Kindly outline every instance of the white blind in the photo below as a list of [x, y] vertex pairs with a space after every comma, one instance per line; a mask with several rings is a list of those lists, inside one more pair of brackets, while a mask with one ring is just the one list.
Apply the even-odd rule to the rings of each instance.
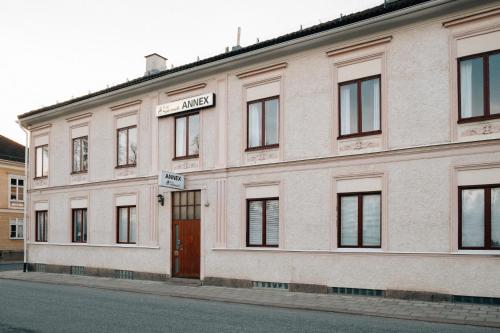
[[484, 189], [472, 189], [468, 190], [462, 190], [462, 246], [469, 247], [480, 247], [484, 246], [484, 230], [485, 232], [484, 223]]
[[380, 246], [380, 194], [375, 194], [373, 195], [364, 195], [363, 198], [363, 246]]
[[267, 200], [266, 203], [266, 245], [279, 245], [279, 200]]
[[262, 229], [263, 223], [262, 219], [263, 215], [263, 201], [250, 201], [249, 204], [249, 245], [262, 245]]
[[357, 246], [358, 242], [358, 198], [357, 196], [345, 196], [341, 198], [341, 246]]

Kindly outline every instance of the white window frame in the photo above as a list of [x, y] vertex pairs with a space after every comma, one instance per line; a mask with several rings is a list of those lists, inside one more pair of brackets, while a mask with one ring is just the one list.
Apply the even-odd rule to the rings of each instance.
[[[26, 193], [25, 189], [26, 185], [26, 181], [24, 176], [11, 174], [8, 177], [8, 196], [9, 208], [16, 208], [20, 209], [24, 208], [24, 200]], [[15, 199], [11, 199], [11, 193], [12, 195], [11, 188], [11, 181], [12, 179], [23, 180], [23, 200]], [[16, 194], [16, 198], [20, 197], [19, 196], [19, 185], [15, 185], [17, 193]], [[15, 204], [23, 204], [18, 207], [15, 207], [14, 203]], [[18, 184], [18, 180], [16, 183]]]
[[[24, 239], [24, 220], [21, 218], [15, 218], [9, 220], [9, 239], [16, 240], [20, 240]], [[11, 236], [11, 226], [13, 226], [14, 224], [16, 232], [16, 236], [14, 237]], [[22, 226], [23, 228], [21, 235], [19, 237], [19, 226]]]

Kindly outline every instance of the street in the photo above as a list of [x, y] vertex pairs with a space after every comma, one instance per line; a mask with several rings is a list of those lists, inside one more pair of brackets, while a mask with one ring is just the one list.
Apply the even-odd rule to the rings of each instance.
[[66, 286], [1, 279], [0, 284], [0, 332], [195, 332], [374, 332], [472, 332], [498, 332], [498, 330], [489, 328], [432, 323], [413, 321], [302, 310], [293, 310], [268, 307], [214, 302], [122, 292], [71, 286]]

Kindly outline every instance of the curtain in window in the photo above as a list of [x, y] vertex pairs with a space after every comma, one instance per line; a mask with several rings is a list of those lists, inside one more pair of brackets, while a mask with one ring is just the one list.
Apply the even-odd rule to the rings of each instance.
[[263, 220], [262, 222], [263, 214], [263, 201], [249, 201], [249, 210], [248, 215], [249, 213], [249, 245], [263, 245], [262, 234]]
[[82, 170], [88, 170], [88, 139], [89, 138], [86, 137], [82, 138]]
[[462, 119], [475, 116], [480, 116], [484, 114], [484, 92], [483, 87], [484, 83], [483, 78], [483, 57], [473, 59], [460, 61], [460, 106]]
[[460, 81], [461, 103], [461, 114], [462, 118], [471, 117], [472, 113], [472, 61], [462, 61], [460, 64]]
[[82, 219], [81, 210], [74, 210], [73, 213], [73, 221], [74, 225], [73, 228], [74, 232], [73, 239], [77, 242], [82, 241], [83, 236], [82, 233]]
[[81, 171], [81, 162], [80, 158], [81, 154], [80, 148], [81, 150], [81, 143], [80, 139], [73, 139], [73, 171]]
[[186, 135], [186, 122], [187, 118], [185, 117], [181, 117], [183, 118], [176, 118], [176, 125], [175, 129], [176, 133], [176, 152], [175, 156], [179, 157], [180, 156], [186, 156], [186, 145], [185, 141]]
[[258, 147], [262, 145], [261, 140], [261, 135], [262, 113], [262, 103], [254, 103], [249, 105], [248, 124], [248, 147], [250, 148], [254, 147]]
[[274, 100], [269, 100], [265, 102], [265, 145], [272, 145], [278, 143], [278, 110], [279, 106], [278, 99], [272, 99]]
[[358, 196], [342, 196], [341, 199], [341, 208], [341, 246], [357, 246], [358, 244]]
[[462, 225], [462, 247], [484, 247], [484, 234], [485, 228], [484, 217], [485, 193], [483, 189], [471, 189], [469, 190], [462, 190], [462, 217], [461, 221]]
[[266, 245], [279, 245], [279, 200], [267, 200], [266, 203]]
[[41, 177], [42, 175], [42, 147], [37, 147], [36, 150], [36, 172], [35, 170], [36, 177]]
[[490, 106], [490, 114], [500, 114], [500, 54], [496, 54], [498, 55], [493, 55], [489, 57], [489, 84]]
[[48, 176], [49, 164], [49, 153], [48, 146], [45, 146], [42, 148], [43, 152], [43, 165], [42, 172], [43, 176]]
[[199, 152], [199, 143], [200, 145], [199, 138], [199, 114], [196, 114], [189, 117], [189, 151], [188, 155], [197, 155]]
[[364, 81], [361, 83], [362, 109], [362, 132], [368, 132], [373, 131], [380, 130], [380, 80], [377, 78], [370, 80]]
[[129, 240], [131, 243], [135, 243], [137, 239], [137, 220], [136, 207], [131, 207], [130, 210], [130, 233]]
[[137, 158], [137, 129], [138, 128], [134, 127], [128, 129], [128, 164], [136, 164]]
[[128, 231], [128, 211], [126, 207], [124, 208], [119, 208], [119, 226], [118, 241], [122, 243], [126, 243], [128, 241], [127, 237]]
[[126, 153], [127, 146], [126, 148], [127, 142], [127, 130], [119, 130], [118, 135], [118, 165], [126, 165], [127, 163], [127, 151]]
[[363, 198], [363, 246], [380, 246], [380, 195], [376, 194], [372, 195], [364, 195]]
[[492, 247], [500, 247], [500, 188], [492, 188], [491, 191], [491, 243]]
[[357, 112], [358, 108], [357, 103], [357, 84], [355, 83], [353, 84], [345, 85], [341, 86], [340, 92], [341, 106], [340, 104], [341, 112], [341, 135], [344, 135], [358, 132], [357, 119]]

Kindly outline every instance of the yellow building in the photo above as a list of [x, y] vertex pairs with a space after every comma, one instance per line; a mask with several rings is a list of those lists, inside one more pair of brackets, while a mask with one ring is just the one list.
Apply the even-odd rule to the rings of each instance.
[[25, 188], [25, 151], [24, 146], [0, 135], [0, 260], [17, 260], [22, 259], [23, 247], [24, 208]]

